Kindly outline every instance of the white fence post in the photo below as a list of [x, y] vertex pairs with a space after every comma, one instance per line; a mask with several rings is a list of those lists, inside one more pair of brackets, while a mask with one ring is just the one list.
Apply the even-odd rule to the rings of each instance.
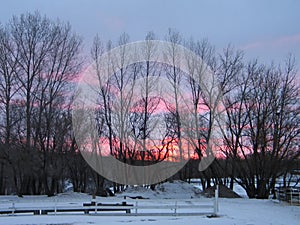
[[217, 215], [219, 209], [218, 208], [218, 204], [219, 190], [219, 185], [216, 185], [215, 193], [214, 208], [214, 214]]
[[15, 202], [12, 202], [12, 214], [15, 215]]
[[57, 198], [56, 196], [54, 200], [55, 202], [55, 210], [54, 208], [55, 212], [54, 210], [56, 216], [57, 214]]
[[139, 213], [138, 212], [138, 202], [136, 200], [135, 207], [135, 214]]

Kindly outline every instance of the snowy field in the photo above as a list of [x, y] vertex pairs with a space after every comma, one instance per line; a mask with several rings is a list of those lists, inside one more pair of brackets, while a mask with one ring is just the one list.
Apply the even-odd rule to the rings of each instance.
[[[77, 225], [82, 224], [86, 225], [97, 224], [113, 225], [115, 224], [144, 225], [164, 224], [168, 225], [187, 224], [192, 225], [205, 224], [258, 225], [278, 225], [298, 225], [300, 220], [300, 206], [291, 206], [287, 203], [279, 202], [275, 200], [260, 200], [243, 198], [237, 199], [227, 199], [219, 198], [219, 210], [218, 217], [214, 218], [209, 218], [205, 215], [201, 216], [129, 216], [124, 213], [123, 216], [106, 216], [101, 213], [86, 215], [82, 213], [66, 215], [15, 215], [0, 215], [0, 225], [19, 224], [50, 225]], [[167, 183], [157, 188], [155, 192], [138, 188], [130, 188], [125, 192], [115, 197], [104, 198], [98, 197], [95, 201], [105, 203], [120, 202], [124, 201], [124, 196], [140, 196], [150, 199], [144, 200], [125, 200], [130, 202], [139, 201], [139, 203], [147, 202], [147, 204], [160, 205], [176, 202], [184, 204], [200, 204], [204, 202], [212, 203], [213, 199], [204, 198], [198, 194], [197, 190], [192, 185], [180, 183], [170, 184]], [[91, 196], [86, 194], [69, 192], [50, 198], [43, 196], [24, 196], [22, 199], [15, 196], [0, 196], [0, 208], [7, 208], [11, 207], [13, 203], [17, 206], [27, 206], [31, 205], [36, 206], [71, 205], [73, 206], [80, 205], [84, 202], [91, 202]], [[153, 209], [153, 212], [159, 212], [159, 209]]]
[[300, 218], [300, 206], [291, 206], [269, 200], [230, 199], [220, 199], [220, 206], [219, 217], [215, 218], [208, 218], [205, 216], [169, 216], [151, 217], [129, 216], [113, 216], [79, 215], [47, 215], [33, 216], [27, 215], [23, 216], [19, 215], [15, 216], [0, 216], [0, 224], [6, 225], [11, 224], [42, 224], [77, 225], [82, 224], [86, 225], [91, 224], [103, 224], [107, 225], [120, 224], [128, 224], [132, 225], [145, 224], [170, 224], [174, 225], [178, 224], [222, 224], [227, 225], [231, 224], [242, 225], [265, 225], [270, 224], [275, 225], [279, 224], [286, 225], [295, 225], [299, 224]]

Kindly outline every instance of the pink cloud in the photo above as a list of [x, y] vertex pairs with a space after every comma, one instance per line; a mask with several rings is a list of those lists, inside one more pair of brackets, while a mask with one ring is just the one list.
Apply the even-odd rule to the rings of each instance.
[[280, 37], [276, 39], [260, 41], [253, 42], [245, 45], [241, 47], [244, 50], [254, 49], [258, 48], [275, 47], [281, 47], [287, 45], [295, 44], [296, 43], [300, 43], [300, 34], [294, 34], [296, 35], [284, 36]]

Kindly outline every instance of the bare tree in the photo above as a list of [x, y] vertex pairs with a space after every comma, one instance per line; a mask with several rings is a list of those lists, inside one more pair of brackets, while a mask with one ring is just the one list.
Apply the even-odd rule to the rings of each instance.
[[180, 86], [183, 79], [183, 75], [179, 68], [180, 66], [180, 56], [178, 50], [178, 45], [180, 45], [182, 41], [182, 38], [179, 32], [175, 31], [176, 30], [169, 29], [166, 37], [166, 41], [170, 42], [169, 49], [167, 49], [166, 55], [168, 62], [169, 66], [166, 66], [165, 69], [166, 76], [170, 83], [172, 87], [172, 99], [174, 100], [174, 104], [169, 105], [169, 104], [166, 105], [171, 114], [174, 116], [174, 125], [176, 137], [178, 144], [180, 156], [180, 160], [184, 159], [183, 158], [182, 143], [182, 130], [180, 114]]
[[[185, 46], [201, 58], [202, 62], [198, 62], [195, 58], [188, 58], [188, 66], [189, 74], [187, 78], [188, 82], [188, 88], [191, 92], [192, 104], [192, 108], [190, 113], [192, 117], [192, 123], [187, 131], [188, 135], [188, 141], [191, 148], [195, 151], [198, 156], [199, 160], [201, 160], [205, 154], [207, 143], [208, 135], [208, 126], [207, 119], [209, 119], [207, 113], [210, 109], [210, 105], [208, 104], [208, 100], [203, 91], [201, 85], [203, 79], [205, 79], [204, 73], [207, 73], [207, 69], [212, 69], [215, 63], [214, 52], [214, 48], [209, 44], [207, 40], [195, 42], [192, 40], [188, 41]], [[201, 182], [203, 188], [210, 185], [210, 180], [205, 171], [203, 171], [203, 177], [201, 177]]]
[[236, 181], [245, 188], [249, 197], [254, 198], [268, 198], [271, 190], [275, 187], [276, 179], [284, 173], [286, 161], [292, 161], [299, 158], [299, 146], [296, 144], [299, 137], [299, 87], [296, 82], [295, 76], [296, 76], [294, 64], [292, 58], [288, 58], [286, 67], [284, 71], [280, 67], [270, 66], [260, 66], [255, 62], [249, 64], [245, 72], [243, 83], [237, 94], [236, 103], [228, 107], [228, 127], [229, 131], [226, 138], [226, 144], [230, 150], [226, 157], [231, 158], [235, 173]]
[[[23, 14], [18, 17], [13, 17], [12, 21], [6, 26], [6, 31], [10, 41], [5, 43], [2, 34], [2, 45], [3, 57], [1, 61], [2, 68], [5, 69], [6, 84], [11, 89], [6, 89], [6, 98], [5, 106], [9, 107], [13, 98], [15, 106], [19, 100], [19, 108], [24, 110], [21, 123], [22, 128], [18, 134], [19, 141], [23, 150], [19, 152], [22, 156], [22, 167], [16, 183], [18, 194], [33, 193], [36, 182], [39, 182], [39, 172], [43, 172], [43, 186], [47, 194], [51, 194], [52, 191], [48, 188], [49, 182], [49, 174], [47, 174], [47, 167], [53, 167], [52, 163], [47, 157], [50, 152], [55, 152], [55, 123], [60, 117], [64, 110], [63, 108], [66, 103], [69, 83], [78, 72], [81, 64], [78, 57], [80, 49], [81, 41], [79, 37], [72, 33], [70, 25], [59, 22], [53, 22], [37, 13], [31, 14]], [[5, 109], [7, 120], [9, 128], [11, 124], [9, 113], [12, 111]], [[7, 129], [7, 142], [11, 137]], [[40, 165], [42, 170], [37, 169]], [[43, 154], [39, 154], [42, 150]]]
[[[15, 103], [14, 101], [14, 97], [17, 93], [19, 85], [17, 82], [17, 66], [10, 51], [13, 48], [12, 43], [10, 40], [10, 35], [7, 29], [1, 27], [0, 30], [0, 109], [4, 119], [3, 124], [1, 120], [0, 133], [3, 138], [0, 142], [4, 141], [1, 150], [1, 154], [0, 159], [1, 163], [0, 170], [0, 193], [4, 194], [4, 170], [7, 165], [7, 162], [12, 166], [14, 166], [11, 158], [10, 151], [10, 147], [14, 140], [12, 132], [14, 126], [17, 121], [17, 117], [12, 115], [14, 113], [13, 107]], [[13, 167], [14, 177], [16, 174], [15, 167]]]

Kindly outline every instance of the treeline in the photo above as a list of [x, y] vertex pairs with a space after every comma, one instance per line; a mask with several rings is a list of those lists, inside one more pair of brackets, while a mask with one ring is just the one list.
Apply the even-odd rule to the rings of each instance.
[[[101, 75], [103, 68], [96, 67], [101, 65], [102, 53], [130, 42], [128, 34], [121, 35], [117, 43], [103, 42], [97, 35], [91, 49], [91, 55], [84, 57], [82, 52], [82, 39], [72, 30], [70, 25], [59, 21], [54, 22], [38, 13], [17, 16], [4, 26], [0, 26], [0, 194], [46, 194], [50, 196], [63, 191], [66, 183], [71, 182], [75, 191], [89, 192], [97, 194], [105, 194], [106, 181], [85, 163], [78, 149], [72, 127], [72, 108], [74, 90], [79, 74], [90, 62], [95, 66], [100, 85], [97, 90], [98, 97], [95, 115], [99, 139], [111, 155], [125, 163], [132, 164], [137, 160], [147, 163], [157, 163], [169, 157], [177, 148], [179, 159], [191, 153], [201, 160], [209, 153], [207, 148], [215, 123], [217, 111], [208, 96], [203, 93], [203, 87], [197, 79], [203, 78], [203, 70], [198, 68], [204, 65], [190, 64], [189, 73], [193, 74], [192, 78], [179, 69], [176, 45], [183, 45], [199, 56], [214, 74], [218, 82], [224, 108], [222, 113], [225, 125], [222, 129], [222, 139], [219, 144], [218, 155], [224, 159], [214, 161], [206, 171], [189, 173], [200, 177], [204, 188], [210, 185], [212, 179], [218, 183], [224, 183], [219, 171], [226, 171], [227, 185], [232, 188], [235, 181], [244, 187], [250, 197], [267, 198], [274, 187], [277, 178], [296, 168], [294, 164], [299, 158], [299, 122], [300, 114], [299, 81], [294, 60], [290, 55], [283, 65], [269, 65], [261, 64], [256, 60], [245, 62], [242, 52], [229, 46], [219, 54], [207, 40], [196, 41], [192, 39], [186, 40], [176, 31], [170, 29], [165, 38], [174, 48], [165, 53], [170, 63], [166, 65], [154, 62], [151, 57], [156, 50], [150, 41], [156, 39], [155, 34], [151, 32], [147, 34], [145, 40], [150, 42], [143, 54], [149, 56], [148, 60], [124, 67], [122, 64], [132, 56], [124, 46], [116, 58], [110, 59], [115, 69], [109, 79], [104, 79]], [[181, 113], [182, 96], [178, 92], [178, 86], [183, 86], [192, 107], [190, 113], [192, 123], [188, 122]], [[157, 86], [158, 79], [163, 77], [171, 86], [168, 97], [172, 101], [166, 102], [160, 97], [153, 97], [153, 93], [158, 93]], [[189, 163], [178, 175], [180, 179], [192, 178], [186, 175], [187, 171], [195, 169], [195, 164]], [[134, 98], [135, 85], [140, 85], [138, 99]], [[113, 184], [116, 192], [125, 186], [119, 184]], [[154, 136], [160, 134], [160, 141]], [[143, 79], [143, 84], [139, 83], [138, 79]]]

